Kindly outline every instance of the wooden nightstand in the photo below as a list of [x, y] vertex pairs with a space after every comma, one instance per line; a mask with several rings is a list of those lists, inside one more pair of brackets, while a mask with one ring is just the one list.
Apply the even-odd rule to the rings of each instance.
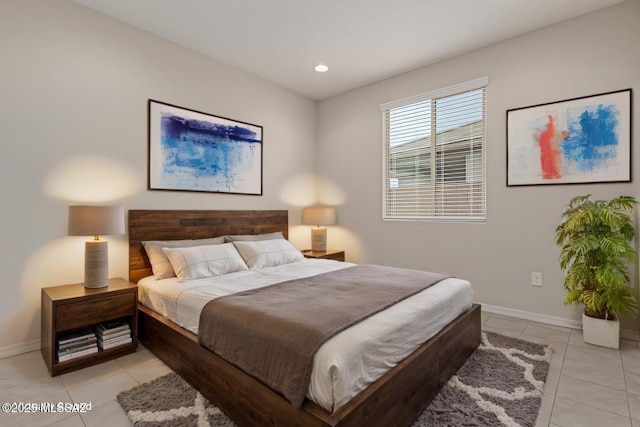
[[[135, 352], [138, 345], [137, 326], [138, 319], [137, 314], [137, 286], [123, 279], [110, 279], [107, 287], [94, 289], [86, 288], [82, 283], [42, 288], [41, 307], [41, 350], [46, 364], [52, 376], [64, 373], [92, 365], [130, 353]], [[100, 349], [96, 352], [59, 362], [57, 355], [57, 341], [66, 337], [70, 333], [87, 327], [91, 329], [99, 323], [117, 319], [121, 319], [128, 323], [131, 333], [131, 342], [123, 344], [104, 350]]]
[[338, 250], [315, 251], [309, 250], [303, 250], [302, 253], [305, 258], [322, 259], [330, 259], [345, 262], [345, 252]]

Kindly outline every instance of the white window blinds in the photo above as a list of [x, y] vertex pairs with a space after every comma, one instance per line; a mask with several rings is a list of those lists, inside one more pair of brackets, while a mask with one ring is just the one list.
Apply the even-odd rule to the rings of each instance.
[[486, 91], [488, 79], [482, 78], [461, 84], [381, 105], [383, 117], [383, 219], [425, 220], [471, 222], [485, 222], [486, 216], [485, 147]]

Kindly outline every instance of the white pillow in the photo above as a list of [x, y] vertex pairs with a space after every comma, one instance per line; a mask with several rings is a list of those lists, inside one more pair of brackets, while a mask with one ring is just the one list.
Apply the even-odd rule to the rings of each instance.
[[146, 252], [152, 267], [152, 272], [157, 280], [176, 276], [175, 272], [163, 250], [166, 247], [171, 248], [221, 244], [225, 242], [224, 236], [211, 238], [162, 241], [143, 241], [142, 243]]
[[304, 260], [302, 253], [293, 246], [288, 240], [282, 239], [272, 239], [274, 240], [251, 241], [237, 241], [233, 242], [249, 269], [254, 270], [266, 267], [274, 266], [296, 262]]
[[217, 276], [248, 269], [245, 263], [232, 243], [211, 245], [177, 248], [163, 248], [180, 282], [201, 278]]
[[228, 235], [224, 236], [225, 238], [225, 242], [246, 241], [257, 241], [277, 239], [284, 239], [284, 235], [279, 231], [276, 232], [268, 233], [252, 235]]

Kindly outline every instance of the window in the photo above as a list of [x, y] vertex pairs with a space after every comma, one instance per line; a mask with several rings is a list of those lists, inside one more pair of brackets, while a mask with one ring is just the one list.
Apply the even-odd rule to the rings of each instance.
[[383, 144], [383, 218], [387, 220], [422, 220], [472, 222], [484, 222], [486, 217], [485, 147], [486, 87], [489, 79], [482, 78], [436, 91], [381, 105], [384, 131]]

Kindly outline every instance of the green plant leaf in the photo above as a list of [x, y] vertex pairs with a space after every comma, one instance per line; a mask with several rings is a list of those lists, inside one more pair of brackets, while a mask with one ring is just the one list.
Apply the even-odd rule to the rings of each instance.
[[597, 317], [606, 317], [615, 312], [621, 316], [626, 317], [636, 314], [639, 309], [639, 296], [637, 291], [629, 286], [631, 279], [628, 266], [638, 262], [638, 252], [630, 245], [636, 234], [632, 215], [638, 203], [634, 197], [622, 196], [609, 200], [591, 200], [589, 195], [573, 197], [563, 212], [562, 221], [556, 228], [555, 243], [561, 247], [559, 261], [561, 269], [566, 272], [564, 286], [567, 291], [564, 302], [568, 304], [583, 303], [587, 312]]

